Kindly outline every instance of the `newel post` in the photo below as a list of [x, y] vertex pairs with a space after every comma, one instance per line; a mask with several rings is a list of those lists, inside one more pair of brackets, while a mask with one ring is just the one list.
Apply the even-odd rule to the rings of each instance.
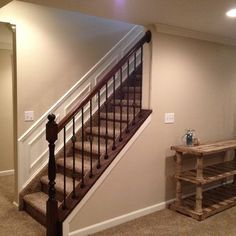
[[55, 115], [51, 113], [48, 117], [48, 121], [46, 125], [46, 140], [48, 141], [49, 145], [49, 154], [48, 175], [49, 183], [48, 194], [49, 198], [48, 199], [46, 209], [47, 209], [46, 216], [47, 236], [57, 236], [58, 234], [58, 226], [57, 228], [58, 220], [58, 203], [56, 199], [55, 181], [56, 175], [56, 171], [55, 150], [55, 143], [58, 138], [58, 126], [56, 122], [55, 121]]

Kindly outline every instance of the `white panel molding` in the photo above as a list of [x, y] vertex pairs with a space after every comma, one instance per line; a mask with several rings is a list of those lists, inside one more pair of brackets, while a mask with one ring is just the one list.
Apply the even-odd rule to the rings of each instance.
[[11, 170], [0, 171], [0, 177], [5, 176], [14, 175], [14, 169], [9, 169]]
[[207, 41], [221, 44], [233, 46], [236, 46], [236, 39], [232, 38], [223, 37], [218, 35], [211, 34], [193, 30], [188, 29], [174, 26], [163, 24], [155, 24], [156, 31], [162, 33], [173, 35], [196, 39]]
[[[63, 223], [63, 235], [67, 236], [72, 234], [69, 233], [69, 225], [70, 223], [73, 219], [84, 206], [87, 202], [102, 184], [106, 179], [110, 173], [121, 160], [131, 147], [133, 144], [137, 139], [143, 132], [151, 122], [152, 118], [152, 115], [150, 115], [138, 130], [126, 145], [117, 156], [105, 171], [102, 175], [92, 187], [81, 201], [70, 214]], [[73, 234], [71, 235], [74, 235], [74, 231]]]
[[[96, 84], [99, 76], [104, 75], [121, 59], [125, 50], [129, 50], [144, 34], [144, 28], [141, 26], [134, 26], [112, 49], [73, 86], [49, 109], [18, 139], [18, 193], [47, 165], [48, 159], [48, 146], [45, 135], [45, 128], [47, 121], [47, 116], [53, 112], [56, 116], [56, 121], [58, 122], [67, 114], [70, 109], [72, 109], [74, 104], [84, 99]], [[60, 134], [56, 146], [56, 153], [61, 149], [63, 145]], [[68, 141], [72, 134], [71, 129], [71, 124], [68, 124], [67, 131], [67, 139]], [[88, 114], [89, 106], [86, 106], [84, 110], [85, 114], [84, 119], [84, 123], [88, 118]], [[80, 113], [76, 117], [76, 121], [78, 124], [81, 117]], [[95, 113], [97, 109], [95, 105], [92, 112]], [[80, 128], [78, 125], [77, 130]]]

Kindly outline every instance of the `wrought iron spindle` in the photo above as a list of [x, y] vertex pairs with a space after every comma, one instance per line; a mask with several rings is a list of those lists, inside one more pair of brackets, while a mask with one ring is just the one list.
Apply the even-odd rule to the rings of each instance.
[[92, 99], [90, 99], [90, 134], [89, 138], [90, 142], [90, 173], [89, 177], [92, 178], [93, 176], [93, 155], [92, 151], [93, 149], [92, 147], [93, 143], [92, 128]]
[[100, 156], [100, 125], [101, 121], [100, 112], [100, 88], [98, 91], [98, 159], [97, 168], [99, 169], [101, 167]]
[[76, 140], [75, 129], [75, 118], [74, 116], [72, 121], [73, 123], [73, 135], [71, 141], [72, 139], [72, 147], [73, 163], [73, 172], [72, 170], [73, 174], [72, 172], [73, 186], [73, 198], [75, 198], [76, 197], [75, 188], [76, 172], [75, 174], [75, 144]]
[[123, 84], [122, 78], [123, 74], [122, 67], [120, 69], [120, 134], [119, 141], [121, 142], [123, 140], [122, 135], [122, 115], [123, 111], [122, 100], [123, 93], [122, 89], [123, 85], [122, 82]]
[[[143, 73], [143, 46], [141, 46], [141, 76]], [[141, 113], [142, 105], [142, 90], [141, 88], [140, 95], [140, 112], [139, 113], [141, 117], [142, 115], [142, 111]], [[140, 86], [142, 89], [142, 83], [143, 83], [142, 79], [142, 75], [141, 78]]]
[[134, 125], [135, 124], [135, 120], [136, 106], [136, 72], [137, 74], [136, 66], [137, 62], [136, 61], [136, 51], [134, 54], [134, 75], [133, 90], [134, 95], [133, 104], [133, 120], [132, 124]]
[[127, 124], [126, 131], [128, 134], [129, 130], [129, 105], [130, 101], [128, 100], [130, 99], [129, 96], [129, 81], [130, 83], [129, 78], [129, 65], [130, 67], [129, 63], [129, 59], [128, 58], [127, 65], [127, 115], [126, 126]]
[[63, 208], [66, 209], [66, 125], [63, 130], [64, 132], [64, 149], [63, 147], [64, 151], [64, 164], [63, 162], [64, 166], [63, 168], [64, 182], [64, 189], [63, 193], [64, 191], [63, 196], [64, 194], [63, 199]]
[[84, 186], [84, 107], [82, 107], [81, 112], [81, 119], [82, 127], [81, 131], [82, 135], [82, 164], [81, 162], [82, 166], [82, 171], [81, 184], [81, 188], [85, 187]]
[[106, 122], [105, 120], [106, 124], [106, 128], [105, 141], [105, 147], [106, 151], [105, 152], [105, 157], [103, 158], [108, 159], [108, 87], [107, 82], [105, 88], [106, 92], [105, 90], [106, 94], [105, 106], [106, 112]]
[[[115, 140], [115, 128], [116, 118], [115, 114], [116, 115], [115, 113], [116, 111], [114, 106], [113, 113], [113, 141], [112, 150], [115, 150], [116, 149]], [[115, 105], [115, 98], [116, 100], [115, 91], [115, 77], [117, 76], [113, 75], [113, 102]]]

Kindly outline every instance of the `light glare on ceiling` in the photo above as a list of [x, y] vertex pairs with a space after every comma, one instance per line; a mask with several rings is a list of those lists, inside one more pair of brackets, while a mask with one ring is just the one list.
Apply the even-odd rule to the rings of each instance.
[[227, 10], [226, 15], [229, 17], [236, 17], [236, 9], [232, 9], [228, 11]]

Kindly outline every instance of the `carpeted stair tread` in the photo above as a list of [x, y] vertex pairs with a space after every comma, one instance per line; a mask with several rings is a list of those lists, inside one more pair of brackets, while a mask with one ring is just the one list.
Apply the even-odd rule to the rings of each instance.
[[[134, 100], [129, 99], [131, 100], [122, 99], [124, 100], [117, 99], [116, 98], [115, 103], [112, 99], [111, 104], [116, 106], [120, 106], [120, 101], [122, 104], [122, 106], [127, 106], [128, 103], [129, 106], [133, 106]], [[140, 100], [135, 100], [135, 103], [137, 107], [140, 105]]]
[[[80, 173], [82, 172], [82, 162], [81, 157], [76, 157], [75, 160], [75, 172]], [[71, 156], [67, 157], [66, 158], [66, 168], [70, 170], [73, 170], [73, 157]], [[89, 170], [90, 166], [89, 157], [87, 156], [85, 156], [84, 161], [84, 171], [87, 172]], [[64, 168], [64, 158], [62, 157], [60, 158], [58, 158], [56, 162], [57, 162], [57, 165], [62, 166], [60, 167]]]
[[[127, 121], [127, 115], [128, 114], [124, 113], [122, 115], [120, 120], [120, 112], [115, 112], [115, 120], [118, 121], [122, 120], [123, 122]], [[112, 112], [108, 112], [107, 114], [107, 118], [108, 120], [112, 120], [113, 122], [114, 118], [114, 113]], [[106, 113], [101, 113], [100, 115], [100, 119], [104, 119], [102, 120], [106, 119]], [[129, 114], [129, 120], [132, 119], [133, 115], [132, 117], [132, 114]]]
[[[118, 130], [120, 129], [120, 124], [122, 125], [122, 129], [124, 129], [126, 127], [126, 123], [121, 123], [119, 121], [115, 121], [115, 125], [115, 129]], [[106, 127], [106, 121], [107, 120], [101, 120], [100, 122], [100, 126]], [[113, 130], [113, 124], [114, 122], [112, 121], [108, 121], [107, 124], [108, 122], [108, 127], [112, 127]]]
[[[58, 191], [63, 193], [64, 189], [64, 176], [62, 174], [58, 173], [57, 172], [56, 177], [55, 183], [56, 181], [55, 189]], [[73, 188], [73, 179], [68, 177], [66, 177], [66, 191], [67, 195], [72, 192]], [[47, 185], [48, 185], [48, 176], [46, 175], [41, 178], [41, 183]], [[75, 184], [76, 185], [78, 185], [79, 182], [76, 179]]]
[[[110, 123], [106, 126], [108, 126], [107, 129], [108, 136], [109, 138], [113, 138], [113, 124]], [[106, 136], [106, 127], [100, 126], [100, 136]], [[92, 134], [94, 135], [98, 135], [99, 131], [99, 127], [92, 127]], [[120, 131], [120, 125], [119, 127], [115, 126], [115, 133], [119, 133]], [[91, 132], [90, 127], [87, 127], [86, 130], [86, 131], [89, 135]]]
[[25, 195], [24, 198], [23, 198], [26, 203], [30, 205], [34, 208], [39, 212], [45, 215], [46, 215], [46, 203], [48, 199], [48, 195], [42, 192], [36, 192], [34, 193]]
[[[98, 153], [98, 144], [97, 142], [93, 142], [92, 145], [92, 153], [97, 155]], [[84, 151], [88, 153], [90, 153], [90, 143], [89, 141], [85, 141], [84, 144]], [[105, 148], [106, 148], [104, 141], [103, 143], [101, 138], [100, 143], [100, 154], [104, 153], [105, 152]], [[76, 142], [75, 144], [75, 148], [81, 151], [82, 151], [82, 142], [78, 141], [80, 142]]]

